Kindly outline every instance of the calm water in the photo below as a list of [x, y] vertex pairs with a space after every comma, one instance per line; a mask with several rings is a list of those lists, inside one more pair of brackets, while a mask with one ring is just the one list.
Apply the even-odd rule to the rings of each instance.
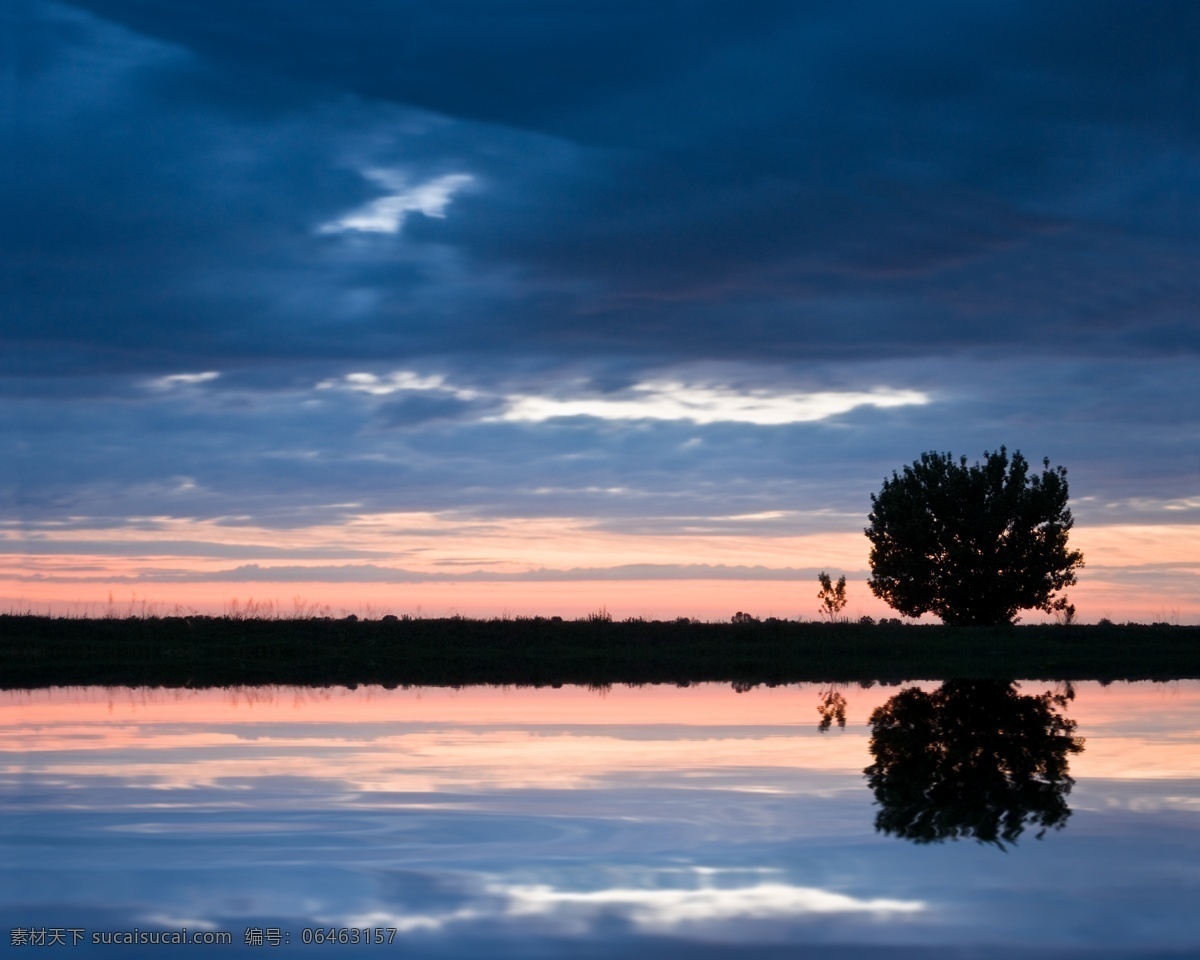
[[[30, 949], [108, 955], [210, 954], [516, 957], [925, 956], [1200, 956], [1200, 681], [1163, 684], [997, 685], [755, 689], [740, 693], [724, 687], [425, 691], [270, 689], [186, 692], [85, 689], [1, 695], [0, 908], [8, 938], [58, 936], [77, 945]], [[178, 931], [230, 934], [232, 946], [190, 948], [93, 944], [108, 932]], [[353, 945], [316, 943], [332, 929]]]

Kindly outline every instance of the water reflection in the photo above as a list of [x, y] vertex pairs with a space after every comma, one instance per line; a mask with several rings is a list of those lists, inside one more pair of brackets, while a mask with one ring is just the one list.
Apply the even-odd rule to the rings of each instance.
[[817, 729], [823, 733], [831, 729], [835, 721], [839, 728], [845, 729], [846, 723], [847, 699], [836, 687], [832, 686], [820, 692], [817, 710], [821, 718]]
[[1063, 693], [1021, 694], [1013, 682], [954, 680], [930, 692], [914, 687], [902, 691], [872, 712], [870, 750], [875, 762], [864, 770], [879, 807], [874, 823], [877, 831], [923, 844], [967, 837], [998, 846], [1015, 843], [1027, 827], [1039, 827], [1038, 839], [1049, 829], [1061, 829], [1072, 814], [1066, 800], [1075, 781], [1069, 775], [1068, 755], [1082, 753], [1084, 740], [1073, 736], [1077, 723], [1061, 713], [1075, 694], [1069, 686]]
[[[1200, 955], [1200, 681], [1164, 686], [1082, 683], [1077, 695], [1025, 697], [1010, 685], [921, 683], [922, 693], [867, 683], [733, 690], [726, 686], [427, 690], [62, 691], [0, 696], [0, 927], [223, 930], [280, 928], [292, 941], [266, 950], [272, 957], [362, 955], [362, 946], [306, 945], [300, 936], [315, 926], [396, 929], [390, 953], [407, 958], [570, 958], [864, 956], [1085, 957], [1101, 947], [1107, 960]], [[887, 792], [901, 793], [906, 767], [883, 764], [885, 745], [926, 756], [920, 817], [955, 823], [953, 813], [928, 809], [952, 777], [956, 751], [986, 759], [1017, 798], [968, 800], [1018, 812], [995, 818], [993, 843], [906, 844], [873, 828], [882, 806], [864, 785], [863, 768], [875, 762]], [[1021, 828], [1033, 833], [1066, 820], [1066, 799], [1074, 810], [1071, 828], [1046, 844], [1024, 843], [1002, 855]], [[1079, 783], [1038, 808], [1010, 780], [1070, 786], [1068, 771]], [[1089, 744], [1078, 756], [1067, 704]], [[814, 698], [827, 708], [829, 733], [818, 730]], [[997, 746], [987, 740], [1006, 730], [1012, 743]], [[901, 726], [913, 750], [888, 730]], [[126, 955], [101, 945], [92, 954]]]

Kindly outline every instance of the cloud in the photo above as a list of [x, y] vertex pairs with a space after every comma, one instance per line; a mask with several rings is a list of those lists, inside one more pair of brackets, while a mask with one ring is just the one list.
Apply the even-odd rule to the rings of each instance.
[[437, 423], [445, 424], [454, 423], [477, 422], [497, 406], [498, 401], [485, 399], [479, 400], [465, 400], [455, 396], [435, 395], [409, 395], [380, 406], [378, 413], [380, 421], [387, 426], [411, 429]]
[[[70, 555], [94, 557], [171, 557], [204, 558], [287, 558], [311, 560], [318, 557], [331, 558], [360, 558], [388, 556], [385, 551], [331, 546], [325, 544], [300, 547], [284, 547], [259, 543], [254, 544], [175, 540], [157, 537], [137, 540], [101, 539], [82, 540], [38, 538], [10, 534], [0, 537], [0, 555], [29, 557]], [[237, 571], [230, 571], [214, 575], [223, 576]]]
[[476, 389], [451, 385], [443, 374], [424, 375], [411, 371], [402, 370], [386, 374], [355, 372], [317, 383], [317, 390], [334, 390], [365, 395], [370, 398], [392, 398], [378, 408], [378, 420], [386, 426], [410, 429], [438, 422], [446, 423], [477, 420], [501, 403], [499, 398], [487, 395]]
[[383, 169], [364, 171], [364, 176], [392, 192], [321, 226], [319, 233], [336, 233], [353, 232], [395, 234], [399, 232], [408, 213], [417, 212], [429, 217], [444, 218], [446, 209], [455, 193], [475, 179], [470, 174], [448, 174], [412, 186], [401, 172]]
[[163, 376], [149, 381], [148, 386], [153, 389], [160, 390], [167, 390], [177, 387], [190, 386], [210, 382], [216, 379], [220, 376], [219, 372], [212, 371], [197, 373], [182, 373]]
[[878, 388], [864, 392], [773, 393], [765, 390], [739, 391], [721, 387], [697, 386], [667, 381], [638, 384], [629, 391], [633, 396], [617, 399], [602, 397], [582, 399], [563, 399], [541, 396], [517, 396], [507, 398], [508, 409], [495, 419], [517, 422], [537, 422], [566, 417], [588, 417], [606, 420], [650, 420], [687, 421], [698, 424], [726, 422], [771, 426], [820, 421], [863, 407], [886, 408], [930, 403], [930, 397], [921, 391]]
[[[1187, 6], [1170, 1], [1141, 16], [1109, 4], [999, 10], [925, 1], [910, 18], [870, 1], [816, 8], [766, 2], [751, 11], [708, 0], [679, 11], [626, 4], [566, 11], [537, 0], [515, 4], [499, 23], [484, 3], [428, 11], [353, 0], [336, 15], [318, 4], [147, 4], [132, 0], [90, 0], [70, 7], [31, 3], [37, 14], [14, 24], [20, 46], [40, 51], [21, 80], [22, 126], [16, 175], [0, 187], [0, 254], [24, 278], [1, 313], [12, 370], [163, 369], [165, 364], [225, 365], [235, 356], [267, 373], [293, 361], [394, 362], [451, 354], [474, 366], [569, 365], [603, 356], [649, 367], [683, 359], [738, 358], [750, 363], [942, 356], [974, 349], [1163, 357], [1200, 350], [1194, 314], [1196, 231], [1177, 201], [1198, 188], [1192, 147], [1176, 135], [1186, 114]], [[329, 236], [385, 237], [403, 232], [405, 243], [330, 242]]]
[[444, 375], [438, 374], [425, 375], [401, 369], [385, 376], [367, 372], [356, 372], [325, 380], [317, 384], [318, 390], [341, 389], [377, 396], [387, 396], [398, 392], [413, 391], [417, 392], [426, 391], [444, 392], [462, 400], [474, 399], [478, 394], [472, 390], [455, 387], [448, 384]]
[[[10, 579], [72, 583], [100, 582], [111, 583], [384, 583], [533, 582], [656, 581], [695, 580], [814, 581], [818, 568], [774, 568], [758, 565], [690, 564], [628, 564], [609, 567], [545, 568], [521, 572], [468, 569], [451, 572], [410, 570], [373, 564], [269, 566], [246, 564], [232, 569], [203, 571], [153, 570], [131, 575], [78, 576], [53, 570], [25, 575], [15, 575]], [[256, 554], [264, 556], [301, 555], [302, 551], [258, 550], [248, 548], [220, 550], [204, 545], [193, 551], [182, 550], [180, 545], [172, 544], [159, 550], [143, 545], [140, 551], [111, 549], [105, 545], [77, 550], [81, 555], [120, 555], [143, 556], [177, 552], [198, 556], [224, 556]], [[343, 551], [343, 556], [372, 555], [369, 551]], [[332, 550], [312, 550], [309, 555], [332, 555]], [[22, 554], [20, 549], [3, 549], [0, 553]], [[865, 575], [865, 571], [846, 571], [852, 575]], [[40, 549], [29, 553], [47, 553]]]
[[[613, 421], [684, 421], [696, 424], [735, 423], [774, 426], [822, 421], [864, 407], [883, 409], [928, 404], [933, 400], [930, 394], [920, 390], [877, 387], [867, 390], [824, 390], [804, 392], [757, 388], [747, 389], [674, 380], [653, 380], [635, 384], [614, 394], [571, 396], [568, 388], [561, 389], [560, 395], [496, 392], [488, 394], [478, 389], [452, 386], [442, 374], [422, 375], [409, 370], [382, 375], [362, 371], [319, 382], [318, 390], [340, 389], [380, 397], [401, 393], [435, 394], [418, 402], [413, 398], [389, 406], [389, 419], [402, 420], [410, 412], [416, 420], [460, 414], [468, 410], [484, 412], [499, 406], [503, 411], [483, 416], [481, 422], [541, 423], [553, 419], [581, 417]], [[452, 401], [479, 401], [475, 405]]]
[[733, 7], [721, 0], [695, 0], [686, 11], [618, 0], [598, 7], [565, 9], [551, 0], [519, 0], [502, 11], [475, 0], [445, 8], [380, 5], [372, 0], [347, 0], [334, 9], [309, 0], [283, 5], [274, 2], [250, 7], [227, 0], [179, 0], [169, 10], [131, 0], [82, 0], [79, 5], [141, 33], [181, 45], [203, 57], [248, 64], [303, 82], [315, 83], [363, 97], [413, 104], [441, 114], [527, 128], [568, 126], [581, 107], [603, 105], [622, 92], [641, 90], [709, 58], [725, 44], [756, 40], [795, 16], [789, 4], [773, 0], [750, 7]]

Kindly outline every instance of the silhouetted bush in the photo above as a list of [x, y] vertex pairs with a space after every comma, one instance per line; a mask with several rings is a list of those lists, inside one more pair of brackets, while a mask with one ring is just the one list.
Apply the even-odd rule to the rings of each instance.
[[819, 610], [820, 615], [827, 618], [830, 623], [834, 622], [847, 604], [846, 587], [846, 579], [843, 575], [835, 585], [826, 571], [822, 571], [817, 578], [822, 587], [817, 596], [821, 603]]
[[1016, 451], [1010, 460], [1004, 447], [996, 453], [985, 453], [985, 463], [968, 466], [966, 456], [956, 462], [951, 455], [928, 452], [885, 482], [873, 501], [866, 534], [872, 543], [870, 590], [899, 612], [913, 618], [931, 612], [952, 626], [1011, 624], [1018, 610], [1066, 611], [1069, 604], [1055, 593], [1076, 583], [1075, 570], [1083, 565], [1083, 555], [1066, 547], [1072, 524], [1065, 468], [1051, 468], [1046, 458], [1042, 474], [1029, 476], [1028, 462]]

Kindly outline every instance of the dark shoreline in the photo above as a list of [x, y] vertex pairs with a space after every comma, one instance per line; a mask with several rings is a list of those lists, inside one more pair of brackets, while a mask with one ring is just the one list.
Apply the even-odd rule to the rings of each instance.
[[728, 682], [737, 683], [850, 682], [958, 679], [1156, 680], [1200, 678], [1200, 626], [1093, 625], [960, 628], [942, 626], [834, 624], [771, 621], [740, 624], [682, 622], [433, 619], [383, 620], [196, 617], [81, 619], [0, 615], [0, 690], [84, 685], [194, 687], [259, 685], [344, 686], [430, 686]]

